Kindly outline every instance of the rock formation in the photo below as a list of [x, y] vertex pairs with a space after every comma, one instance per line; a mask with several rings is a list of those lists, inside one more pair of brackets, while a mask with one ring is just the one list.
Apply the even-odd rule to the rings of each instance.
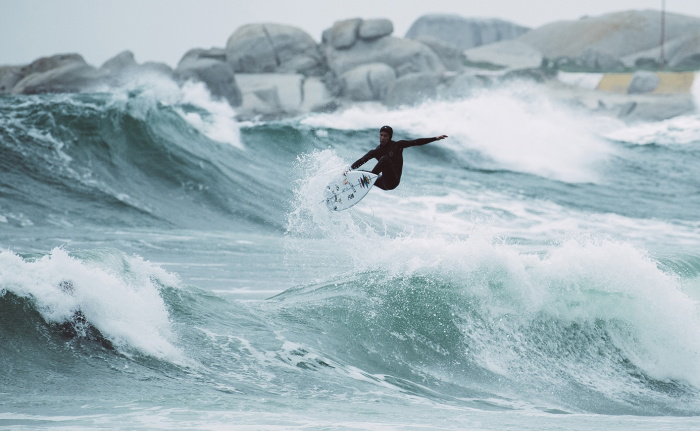
[[249, 24], [239, 28], [229, 38], [226, 47], [226, 58], [234, 73], [301, 73], [308, 76], [317, 76], [322, 74], [324, 70], [323, 62], [317, 45], [311, 37], [302, 30], [292, 26], [277, 24]]
[[[395, 37], [391, 20], [354, 18], [336, 22], [324, 31], [319, 44], [302, 29], [283, 24], [263, 23], [243, 25], [231, 34], [224, 48], [192, 49], [185, 53], [175, 69], [161, 63], [137, 63], [131, 51], [121, 52], [97, 68], [90, 65], [78, 54], [62, 54], [41, 58], [25, 66], [0, 66], [0, 93], [19, 94], [90, 91], [108, 86], [120, 86], [141, 75], [152, 74], [181, 83], [191, 80], [203, 83], [213, 96], [233, 105], [240, 117], [280, 117], [334, 109], [352, 103], [379, 102], [393, 107], [418, 103], [431, 99], [446, 100], [467, 97], [477, 88], [512, 79], [533, 79], [557, 88], [563, 84], [556, 79], [570, 72], [584, 72], [585, 77], [566, 77], [571, 81], [598, 81], [598, 87], [567, 92], [579, 98], [572, 102], [592, 107], [605, 106], [606, 111], [627, 119], [676, 115], [692, 108], [692, 98], [687, 96], [695, 74], [664, 75], [654, 71], [663, 66], [683, 71], [700, 70], [700, 18], [667, 13], [663, 58], [659, 47], [661, 14], [657, 11], [629, 11], [548, 24], [534, 30], [498, 19], [479, 19], [433, 14], [421, 17], [411, 26], [405, 38]], [[675, 95], [661, 100], [658, 95], [670, 93]], [[664, 107], [656, 111], [651, 107], [658, 102]], [[584, 96], [581, 91], [595, 92]], [[598, 100], [589, 104], [585, 99]]]
[[[546, 57], [552, 59], [570, 59], [571, 63], [589, 71], [635, 67], [642, 59], [650, 59], [652, 64], [660, 62], [661, 12], [648, 10], [646, 11], [628, 11], [608, 14], [596, 17], [587, 17], [574, 21], [562, 21], [548, 24], [525, 34], [518, 39], [528, 44], [540, 51]], [[700, 44], [696, 43], [700, 36], [700, 18], [669, 13], [665, 14], [665, 43], [666, 53], [665, 64], [672, 66], [682, 64], [694, 55], [700, 54]]]
[[413, 23], [406, 34], [407, 38], [420, 40], [425, 37], [429, 37], [460, 50], [465, 50], [506, 40], [512, 40], [529, 31], [529, 28], [498, 19], [486, 19], [466, 18], [454, 15], [438, 14], [429, 14], [421, 17]]

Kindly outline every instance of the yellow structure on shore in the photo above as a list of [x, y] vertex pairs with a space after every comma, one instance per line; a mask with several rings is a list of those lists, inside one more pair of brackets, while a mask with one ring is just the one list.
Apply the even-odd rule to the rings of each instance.
[[[654, 72], [659, 79], [658, 84], [655, 89], [646, 94], [690, 94], [696, 74], [696, 72]], [[610, 73], [606, 74], [602, 74], [601, 78], [597, 85], [596, 90], [627, 94], [634, 75], [633, 73]]]

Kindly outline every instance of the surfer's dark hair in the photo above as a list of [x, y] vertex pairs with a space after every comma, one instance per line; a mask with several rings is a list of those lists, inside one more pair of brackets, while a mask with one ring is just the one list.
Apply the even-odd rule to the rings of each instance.
[[393, 130], [390, 126], [384, 125], [386, 126], [381, 127], [380, 132], [387, 132], [390, 136], [391, 138], [393, 135]]

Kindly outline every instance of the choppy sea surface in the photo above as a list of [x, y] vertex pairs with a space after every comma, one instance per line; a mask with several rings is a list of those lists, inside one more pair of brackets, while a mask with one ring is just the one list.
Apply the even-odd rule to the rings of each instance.
[[[477, 91], [468, 98], [392, 110], [372, 104], [278, 121], [237, 121], [235, 110], [209, 96], [202, 86], [153, 81], [103, 93], [0, 97], [0, 428], [12, 430], [122, 429], [126, 430], [327, 429], [350, 430], [696, 430], [700, 428], [700, 111], [661, 122], [628, 124], [560, 104], [535, 84], [522, 83]], [[366, 199], [346, 212], [330, 213], [322, 201], [325, 182], [377, 144], [379, 126], [392, 125], [398, 140], [447, 134], [449, 139], [406, 150], [403, 182], [395, 191], [372, 190]]]

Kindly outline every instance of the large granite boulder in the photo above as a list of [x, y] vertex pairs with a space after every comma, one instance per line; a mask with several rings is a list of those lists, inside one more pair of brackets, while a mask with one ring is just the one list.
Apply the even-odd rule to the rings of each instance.
[[[427, 73], [442, 74], [446, 69], [436, 54], [424, 44], [413, 40], [391, 37], [388, 32], [389, 26], [384, 23], [385, 33], [379, 32], [360, 32], [366, 22], [360, 19], [353, 19], [334, 23], [332, 28], [324, 31], [321, 48], [329, 67], [338, 77], [359, 66], [372, 63], [383, 63], [393, 68], [397, 76], [413, 73]], [[387, 20], [375, 20], [373, 25], [381, 28], [380, 23]], [[362, 35], [371, 34], [370, 39]]]
[[393, 25], [391, 21], [387, 19], [376, 19], [364, 20], [360, 18], [354, 18], [337, 22], [330, 28], [324, 31], [322, 35], [322, 43], [331, 47], [339, 50], [351, 48], [358, 40], [370, 41], [391, 35], [393, 32]]
[[447, 70], [456, 72], [461, 71], [464, 67], [466, 62], [466, 58], [463, 51], [438, 39], [428, 36], [419, 36], [415, 40], [422, 43], [431, 49], [439, 58]]
[[274, 118], [300, 114], [313, 111], [322, 111], [336, 105], [334, 100], [319, 77], [305, 77], [300, 74], [236, 74], [236, 79], [242, 93], [243, 98], [242, 103], [237, 112], [241, 117], [250, 118], [257, 117]]
[[32, 74], [46, 72], [55, 69], [70, 65], [88, 65], [80, 54], [74, 53], [67, 53], [65, 54], [58, 54], [47, 57], [42, 57], [23, 67], [22, 68], [22, 73], [25, 77]]
[[387, 19], [371, 19], [367, 20], [363, 20], [358, 29], [358, 37], [364, 40], [371, 40], [390, 35], [393, 33], [393, 23]]
[[101, 65], [100, 70], [102, 70], [111, 73], [120, 73], [127, 70], [136, 68], [138, 64], [135, 59], [133, 52], [126, 50], [107, 60]]
[[182, 58], [174, 72], [174, 76], [180, 81], [193, 80], [201, 82], [205, 84], [213, 96], [224, 100], [234, 107], [240, 106], [242, 102], [242, 94], [230, 65], [226, 61], [226, 56], [223, 50], [214, 48], [210, 50], [197, 49], [188, 51]]
[[74, 92], [78, 92], [92, 88], [100, 84], [104, 76], [94, 66], [74, 64], [61, 67], [44, 72], [31, 74], [20, 81], [13, 88], [12, 93], [17, 94], [67, 93]]
[[[549, 24], [524, 34], [519, 40], [536, 48], [546, 57], [552, 59], [564, 58], [575, 65], [592, 70], [616, 70], [623, 66], [631, 67], [636, 65], [639, 58], [660, 58], [661, 12], [653, 10], [617, 12], [596, 17], [586, 17], [576, 21], [561, 21]], [[687, 48], [691, 52], [698, 49], [697, 40], [693, 40], [691, 35], [696, 34], [700, 26], [700, 18], [686, 16], [678, 14], [665, 13], [665, 37], [670, 51], [680, 52]], [[679, 62], [688, 55], [681, 54], [677, 57], [673, 54], [674, 61]]]
[[321, 54], [315, 41], [304, 31], [295, 27], [281, 24], [249, 24], [239, 28], [229, 37], [226, 48], [226, 56], [228, 62], [235, 73], [300, 73], [307, 76], [321, 76], [325, 70]]
[[341, 75], [341, 79], [343, 87], [343, 95], [348, 99], [355, 101], [370, 101], [383, 100], [389, 89], [396, 80], [396, 74], [393, 68], [383, 63], [372, 63], [359, 66]]
[[325, 52], [329, 65], [334, 72], [341, 74], [351, 69], [363, 64], [382, 62], [392, 67], [398, 76], [413, 73], [433, 73], [439, 75], [445, 72], [445, 68], [437, 55], [429, 48], [422, 43], [411, 40], [392, 37], [386, 37], [371, 41], [360, 40], [349, 49], [345, 50], [333, 50]]
[[75, 65], [88, 66], [80, 54], [70, 53], [40, 58], [27, 65], [15, 66], [4, 66], [0, 67], [0, 93], [8, 93], [13, 92], [14, 87], [25, 78], [31, 75], [43, 73], [55, 69], [71, 65]]
[[209, 49], [195, 48], [186, 52], [178, 64], [180, 64], [189, 60], [211, 59], [223, 62], [227, 62], [227, 54], [225, 48], [211, 48]]
[[509, 69], [528, 69], [540, 67], [543, 61], [543, 55], [536, 49], [530, 45], [516, 39], [481, 46], [464, 51], [465, 58], [468, 65], [472, 65], [484, 68]]
[[244, 99], [238, 114], [249, 116], [275, 116], [285, 114], [297, 114], [303, 98], [302, 87], [304, 77], [300, 74], [249, 74], [239, 73], [236, 77]]
[[105, 74], [92, 66], [88, 65], [79, 54], [61, 54], [53, 56], [41, 58], [20, 69], [21, 79], [13, 86], [11, 93], [18, 94], [58, 93], [65, 92], [78, 92], [96, 86], [103, 81]]
[[105, 74], [105, 80], [112, 85], [122, 85], [138, 75], [151, 74], [155, 74], [173, 78], [173, 70], [167, 64], [158, 62], [147, 62], [140, 64], [136, 62], [133, 52], [126, 50], [107, 60], [100, 66], [99, 71]]
[[405, 37], [412, 39], [418, 39], [429, 37], [440, 41], [459, 50], [464, 50], [500, 41], [514, 39], [529, 31], [529, 28], [499, 19], [488, 19], [466, 18], [455, 15], [439, 14], [428, 14], [421, 17], [412, 24]]
[[363, 21], [361, 18], [354, 18], [336, 22], [333, 26], [322, 33], [322, 44], [323, 44], [338, 50], [347, 49], [354, 45], [358, 38], [359, 28]]

